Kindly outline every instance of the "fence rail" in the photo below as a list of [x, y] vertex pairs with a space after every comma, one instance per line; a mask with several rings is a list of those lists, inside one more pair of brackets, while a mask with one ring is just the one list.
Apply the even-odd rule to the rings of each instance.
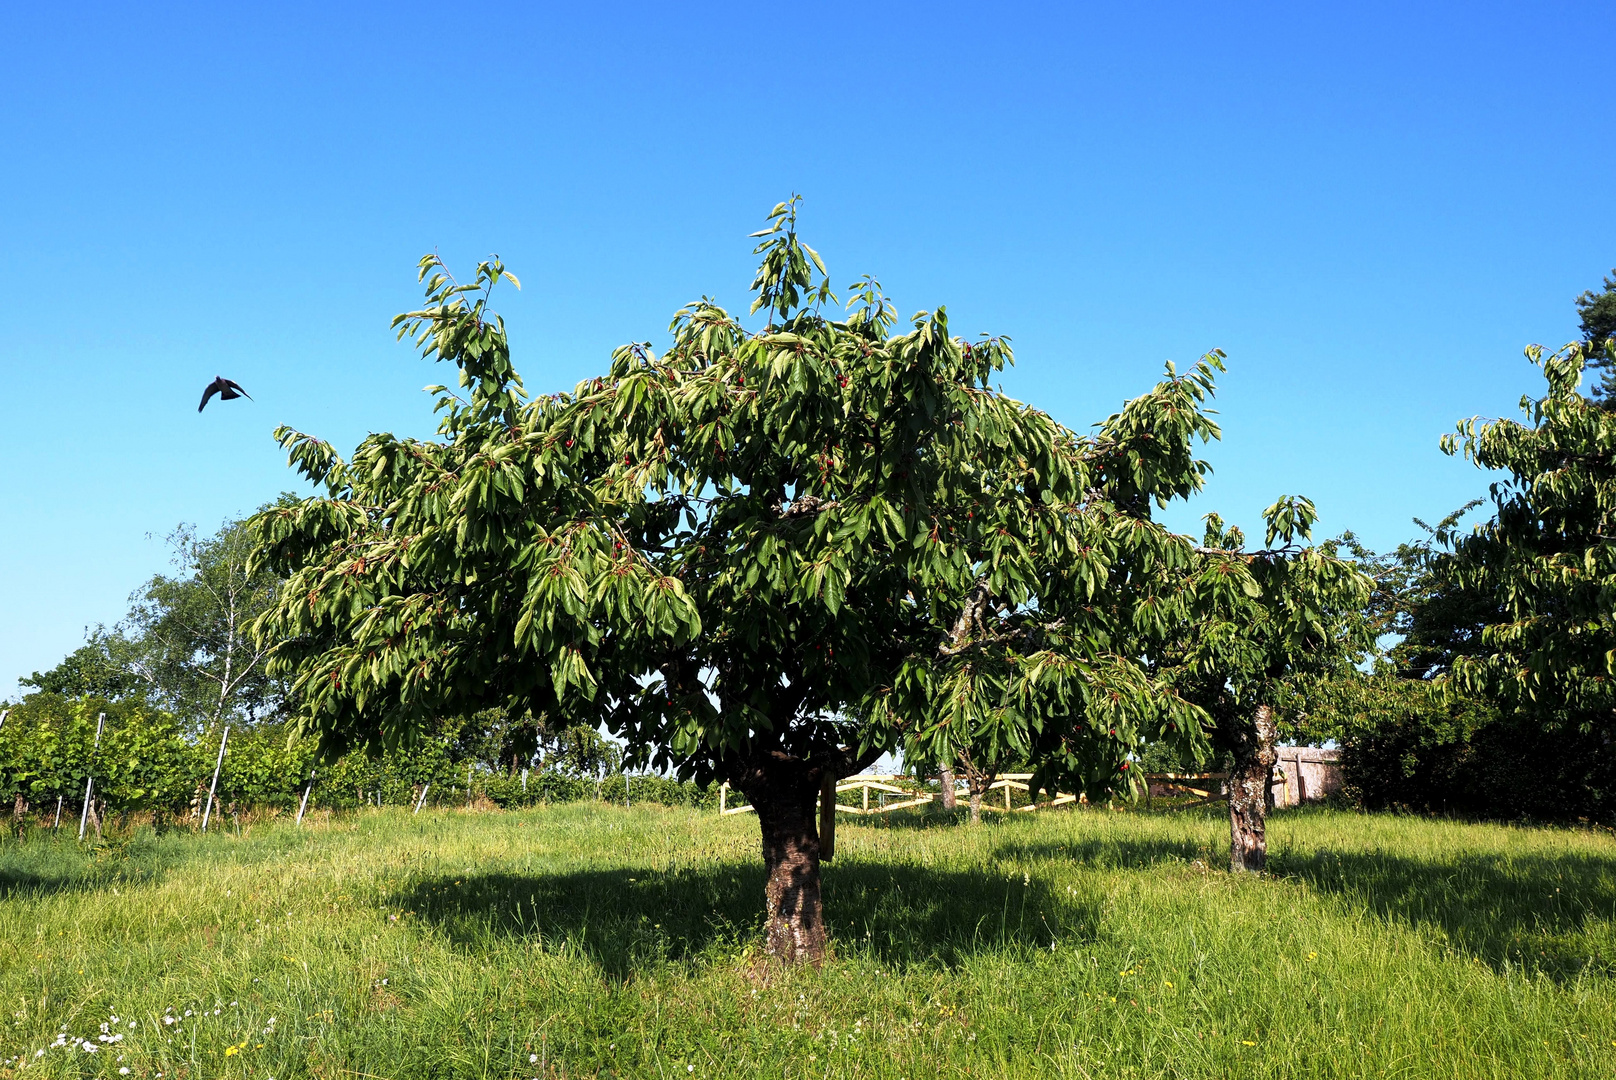
[[[844, 779], [836, 785], [836, 811], [857, 816], [876, 815], [928, 805], [940, 801], [942, 793], [922, 790], [913, 778], [903, 774], [858, 774]], [[1147, 792], [1152, 796], [1192, 795], [1195, 799], [1172, 809], [1184, 809], [1221, 802], [1228, 798], [1226, 790], [1218, 790], [1228, 778], [1227, 772], [1146, 774]], [[981, 809], [998, 813], [1019, 813], [1087, 803], [1086, 796], [1057, 792], [1054, 798], [1042, 802], [1032, 801], [1014, 806], [1014, 791], [1030, 792], [1031, 773], [1008, 773], [1002, 775], [986, 788]], [[730, 786], [726, 782], [719, 789], [719, 812], [723, 817], [756, 811], [750, 804], [730, 805]], [[1291, 783], [1284, 768], [1275, 767], [1273, 786], [1286, 789]], [[956, 795], [963, 796], [969, 794], [963, 781], [956, 781]], [[857, 793], [858, 803], [851, 805], [840, 797], [848, 793]], [[1002, 792], [1002, 805], [987, 797], [994, 791]], [[888, 796], [904, 796], [899, 801], [888, 801]], [[871, 805], [872, 791], [876, 797], [876, 805]], [[1281, 799], [1286, 804], [1297, 800]]]
[[[912, 778], [903, 774], [858, 774], [844, 779], [836, 785], [836, 811], [857, 816], [885, 814], [900, 810], [929, 805], [941, 799], [941, 793], [921, 790]], [[1029, 802], [1020, 806], [1013, 805], [1013, 791], [1029, 791], [1030, 773], [1010, 773], [1001, 776], [984, 791], [1003, 791], [1003, 807], [984, 801], [983, 809], [998, 812], [1018, 812], [1033, 811], [1087, 801], [1078, 795], [1058, 793], [1055, 798], [1044, 802]], [[755, 808], [748, 804], [730, 806], [730, 786], [725, 782], [719, 790], [719, 812], [725, 816], [754, 812]], [[841, 795], [857, 791], [859, 802], [853, 806], [841, 800]], [[967, 794], [961, 783], [956, 783], [956, 794]], [[893, 795], [905, 797], [897, 801], [887, 801]], [[871, 792], [876, 794], [876, 805], [871, 805]]]

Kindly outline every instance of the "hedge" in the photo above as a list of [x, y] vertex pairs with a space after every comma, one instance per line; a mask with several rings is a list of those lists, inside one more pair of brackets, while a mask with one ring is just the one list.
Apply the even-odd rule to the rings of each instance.
[[[313, 769], [310, 807], [343, 810], [367, 804], [414, 806], [425, 787], [427, 805], [442, 806], [485, 798], [501, 808], [596, 799], [618, 802], [629, 801], [716, 808], [718, 790], [653, 775], [590, 777], [543, 769], [522, 772], [493, 770], [484, 763], [457, 759], [447, 740], [427, 740], [407, 752], [389, 752], [375, 758], [355, 753], [318, 765], [312, 741], [291, 737], [283, 724], [232, 727], [219, 779], [216, 805], [240, 812], [255, 810], [296, 811]], [[217, 760], [220, 730], [189, 728], [167, 713], [136, 703], [35, 693], [13, 706], [0, 731], [0, 795], [16, 814], [52, 815], [58, 803], [77, 816], [88, 777], [94, 776], [94, 799], [100, 813], [151, 812], [156, 820], [176, 820], [200, 810]], [[106, 715], [99, 747], [94, 739], [99, 714]]]

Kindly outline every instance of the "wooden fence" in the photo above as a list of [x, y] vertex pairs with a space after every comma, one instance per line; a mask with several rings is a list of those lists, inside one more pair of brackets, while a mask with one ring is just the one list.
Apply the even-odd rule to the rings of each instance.
[[[931, 804], [941, 800], [941, 793], [923, 790], [912, 777], [902, 774], [859, 774], [840, 781], [836, 787], [836, 811], [854, 815], [877, 815]], [[1290, 806], [1326, 795], [1340, 786], [1338, 751], [1312, 748], [1281, 747], [1273, 778], [1275, 805]], [[1193, 797], [1191, 801], [1175, 805], [1174, 810], [1226, 801], [1225, 772], [1151, 774], [1145, 777], [1150, 798]], [[1030, 792], [1031, 773], [1008, 773], [998, 778], [988, 789], [981, 809], [1000, 813], [1027, 812], [1088, 802], [1085, 797], [1058, 792], [1052, 800], [1014, 805], [1015, 791]], [[719, 807], [721, 816], [753, 812], [751, 805], [731, 806], [729, 784], [720, 786]], [[960, 781], [955, 792], [962, 802], [968, 795]], [[848, 793], [854, 796], [852, 804], [842, 799]]]
[[[836, 788], [838, 812], [856, 815], [877, 815], [930, 804], [941, 800], [941, 793], [921, 790], [912, 777], [902, 774], [859, 774], [840, 781]], [[1030, 811], [1086, 801], [1075, 795], [1058, 793], [1055, 798], [1044, 802], [1029, 802], [1020, 806], [1013, 805], [1013, 791], [1028, 791], [1032, 773], [1010, 773], [1002, 776], [989, 786], [982, 809], [998, 812], [1017, 812]], [[754, 811], [751, 805], [729, 806], [729, 784], [720, 786], [720, 814], [733, 815]], [[841, 798], [846, 793], [856, 793], [856, 802], [851, 805]], [[957, 793], [963, 803], [968, 794], [960, 783]], [[1001, 793], [1003, 805], [996, 805], [993, 792]]]

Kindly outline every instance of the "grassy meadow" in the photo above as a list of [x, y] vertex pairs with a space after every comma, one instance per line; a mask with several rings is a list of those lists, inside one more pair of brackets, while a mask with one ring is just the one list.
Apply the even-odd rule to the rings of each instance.
[[1477, 825], [1311, 809], [1278, 814], [1271, 824], [1272, 874], [1239, 881], [1225, 872], [1226, 826], [1220, 817], [1091, 810], [1020, 815], [974, 828], [936, 814], [871, 824], [843, 818], [825, 892], [835, 957], [820, 970], [778, 970], [756, 954], [762, 880], [754, 820], [686, 810], [577, 804], [510, 813], [371, 811], [294, 826], [281, 820], [209, 835], [133, 833], [90, 848], [40, 834], [0, 844], [0, 1077], [328, 1078], [735, 1077], [1451, 1077], [1616, 1076], [1616, 840], [1603, 833]]

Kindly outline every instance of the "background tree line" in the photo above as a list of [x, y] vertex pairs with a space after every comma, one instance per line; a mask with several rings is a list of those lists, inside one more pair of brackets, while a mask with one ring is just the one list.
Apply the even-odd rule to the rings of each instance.
[[[348, 810], [364, 805], [412, 806], [425, 797], [427, 806], [462, 805], [484, 799], [502, 808], [584, 800], [657, 802], [669, 805], [717, 805], [717, 793], [663, 777], [623, 773], [619, 749], [590, 729], [575, 729], [547, 739], [532, 757], [512, 761], [501, 733], [516, 727], [494, 716], [450, 720], [412, 747], [373, 755], [357, 752], [320, 760], [315, 740], [299, 736], [284, 721], [270, 720], [233, 729], [219, 776], [214, 820], [240, 813], [299, 810], [307, 789], [310, 809]], [[0, 794], [11, 808], [13, 823], [53, 826], [63, 819], [72, 825], [81, 811], [87, 778], [95, 779], [91, 823], [146, 812], [157, 827], [196, 821], [200, 817], [217, 759], [218, 739], [135, 697], [66, 696], [40, 690], [11, 708], [0, 733]], [[94, 736], [102, 716], [106, 719], [99, 744]]]
[[[233, 727], [219, 779], [219, 804], [253, 810], [297, 808], [319, 755], [316, 741], [295, 732], [286, 683], [266, 671], [267, 646], [247, 632], [247, 623], [268, 609], [282, 584], [275, 574], [248, 566], [252, 543], [244, 521], [234, 521], [207, 537], [184, 525], [168, 537], [175, 572], [153, 577], [131, 596], [129, 614], [116, 627], [92, 627], [85, 643], [51, 669], [19, 680], [29, 691], [0, 724], [0, 795], [18, 821], [27, 813], [53, 820], [58, 806], [77, 816], [89, 776], [94, 776], [95, 812], [150, 812], [158, 824], [199, 816], [225, 724]], [[623, 799], [620, 749], [587, 726], [552, 728], [541, 719], [488, 714], [441, 718], [416, 745], [373, 758], [363, 753], [334, 756], [320, 765], [309, 805], [341, 809], [367, 802], [409, 803], [429, 784], [443, 800], [467, 797], [468, 786], [502, 806], [595, 797]], [[703, 796], [655, 778], [641, 779], [642, 798], [684, 803]], [[98, 717], [107, 718], [99, 747], [95, 739]]]

